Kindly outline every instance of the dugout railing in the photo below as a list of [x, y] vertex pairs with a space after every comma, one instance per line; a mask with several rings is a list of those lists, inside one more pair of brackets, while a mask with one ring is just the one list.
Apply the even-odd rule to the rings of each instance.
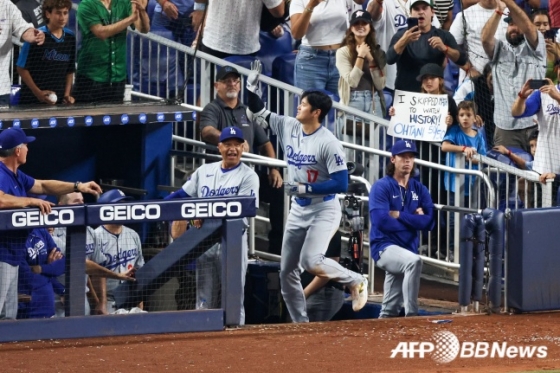
[[[40, 228], [67, 227], [65, 312], [67, 316], [46, 319], [10, 320], [0, 321], [0, 342], [65, 338], [106, 337], [122, 335], [223, 330], [226, 325], [239, 325], [241, 317], [240, 295], [243, 290], [241, 278], [242, 255], [241, 242], [245, 227], [243, 219], [254, 216], [256, 212], [254, 197], [227, 198], [229, 197], [164, 201], [160, 200], [130, 202], [114, 204], [94, 204], [74, 206], [55, 206], [49, 215], [42, 215], [38, 209], [0, 210], [0, 229], [4, 237], [9, 237], [10, 232]], [[119, 307], [126, 307], [150, 296], [176, 274], [176, 270], [194, 260], [211, 245], [217, 242], [221, 243], [222, 274], [221, 289], [221, 308], [180, 311], [152, 312], [122, 315], [84, 316], [85, 292], [86, 226], [96, 226], [102, 224], [129, 224], [141, 222], [172, 221], [202, 218], [206, 221], [200, 229], [189, 229], [183, 235], [161, 251], [135, 272], [136, 282], [122, 282], [115, 291], [115, 300]]]

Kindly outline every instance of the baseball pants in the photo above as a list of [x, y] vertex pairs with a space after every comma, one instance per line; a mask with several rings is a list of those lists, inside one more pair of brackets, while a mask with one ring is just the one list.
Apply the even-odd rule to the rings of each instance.
[[280, 273], [281, 291], [291, 317], [294, 322], [310, 322], [306, 310], [306, 302], [300, 278], [301, 268], [316, 276], [327, 278], [346, 285], [354, 285], [362, 281], [363, 276], [343, 267], [337, 262], [324, 256], [330, 241], [339, 226], [342, 212], [337, 198], [328, 201], [316, 203], [303, 207], [293, 203], [287, 220], [282, 248]]
[[13, 266], [4, 262], [0, 262], [0, 319], [16, 319], [18, 308], [18, 270], [19, 266]]
[[418, 255], [408, 250], [396, 245], [390, 245], [385, 250], [380, 253], [380, 258], [376, 264], [380, 268], [385, 271], [384, 294], [380, 318], [389, 317], [397, 317], [404, 302], [405, 312], [405, 316], [416, 316], [418, 312], [418, 296], [422, 266], [422, 261]]

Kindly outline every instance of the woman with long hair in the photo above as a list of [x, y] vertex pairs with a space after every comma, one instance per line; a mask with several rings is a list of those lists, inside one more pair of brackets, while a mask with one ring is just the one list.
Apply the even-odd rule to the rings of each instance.
[[385, 53], [377, 42], [371, 16], [368, 12], [358, 10], [352, 14], [350, 24], [341, 47], [336, 54], [336, 65], [341, 76], [338, 82], [338, 91], [340, 99], [340, 103], [383, 118], [385, 114], [385, 103], [383, 94], [386, 78], [386, 64]]
[[558, 76], [556, 70], [560, 61], [560, 45], [555, 42], [556, 33], [550, 33], [551, 28], [550, 23], [550, 17], [546, 9], [538, 9], [531, 14], [530, 18], [532, 22], [544, 36], [547, 50], [546, 77], [552, 80], [556, 85], [558, 82]]

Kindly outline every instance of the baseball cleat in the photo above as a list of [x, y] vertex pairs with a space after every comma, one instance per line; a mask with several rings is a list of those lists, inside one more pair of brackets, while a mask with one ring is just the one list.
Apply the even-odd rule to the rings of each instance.
[[353, 287], [351, 291], [352, 297], [352, 309], [356, 312], [362, 309], [366, 304], [368, 300], [368, 280], [364, 277], [363, 280], [357, 285]]

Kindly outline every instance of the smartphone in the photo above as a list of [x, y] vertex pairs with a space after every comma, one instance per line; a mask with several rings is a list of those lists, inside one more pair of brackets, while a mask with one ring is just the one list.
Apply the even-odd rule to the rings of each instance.
[[529, 88], [532, 89], [539, 89], [543, 86], [548, 85], [548, 81], [546, 80], [533, 80], [533, 79], [529, 81]]
[[546, 30], [544, 33], [544, 37], [545, 39], [549, 39], [554, 40], [556, 37], [557, 31], [559, 30], [555, 29], [549, 29], [551, 30]]
[[416, 26], [418, 26], [418, 18], [415, 18], [411, 17], [407, 19], [408, 30]]

